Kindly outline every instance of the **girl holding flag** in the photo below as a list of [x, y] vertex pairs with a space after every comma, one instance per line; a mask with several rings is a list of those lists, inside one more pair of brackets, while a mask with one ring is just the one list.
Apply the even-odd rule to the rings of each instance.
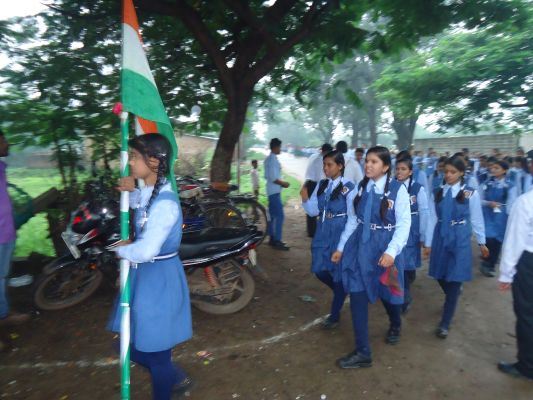
[[403, 261], [401, 253], [408, 240], [411, 218], [408, 193], [404, 185], [395, 180], [391, 180], [391, 155], [386, 147], [376, 146], [367, 151], [365, 166], [365, 177], [359, 185], [357, 194], [352, 205], [357, 219], [357, 227], [346, 243], [341, 260], [341, 278], [345, 291], [350, 293], [350, 303], [355, 340], [355, 351], [337, 360], [337, 365], [341, 368], [356, 368], [371, 367], [372, 359], [368, 335], [368, 302], [373, 303], [380, 297], [389, 317], [390, 325], [386, 338], [387, 344], [395, 344], [399, 342], [401, 325], [401, 304], [403, 304]]
[[[118, 256], [129, 260], [132, 264], [130, 275], [131, 299], [131, 360], [147, 369], [151, 374], [153, 390], [153, 399], [158, 400], [169, 400], [173, 392], [183, 391], [191, 385], [191, 380], [180, 367], [172, 364], [171, 357], [171, 350], [174, 346], [192, 338], [192, 328], [189, 292], [183, 267], [178, 256], [178, 251], [182, 235], [182, 215], [179, 201], [166, 178], [170, 167], [171, 146], [167, 139], [159, 134], [144, 134], [129, 141], [131, 151], [129, 162], [131, 169], [131, 177], [121, 178], [118, 190], [130, 192], [130, 206], [135, 212], [135, 235], [133, 243], [123, 242], [117, 250]], [[120, 312], [116, 311], [110, 323], [110, 329], [116, 332], [120, 331]], [[143, 179], [146, 186], [140, 190], [135, 188], [135, 179]]]
[[429, 264], [429, 275], [437, 280], [445, 295], [445, 301], [440, 322], [435, 332], [437, 337], [444, 339], [448, 336], [449, 326], [453, 317], [461, 290], [462, 283], [472, 279], [472, 258], [471, 241], [472, 229], [475, 234], [483, 257], [488, 257], [489, 251], [485, 244], [485, 231], [481, 206], [480, 196], [473, 188], [465, 185], [466, 164], [462, 156], [456, 154], [445, 161], [444, 176], [445, 184], [436, 191], [432, 205], [434, 221], [426, 234], [426, 247], [424, 251], [426, 257], [431, 253]]

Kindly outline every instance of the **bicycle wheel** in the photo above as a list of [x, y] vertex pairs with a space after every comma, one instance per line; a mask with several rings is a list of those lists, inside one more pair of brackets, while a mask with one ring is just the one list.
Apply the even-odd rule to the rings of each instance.
[[258, 243], [258, 245], [262, 243], [267, 233], [268, 225], [268, 219], [266, 209], [259, 203], [255, 199], [235, 198], [231, 198], [232, 201], [235, 207], [240, 210], [242, 216], [247, 225], [253, 225], [257, 227], [258, 231], [262, 231], [263, 235], [261, 239]]
[[202, 212], [210, 226], [217, 228], [243, 228], [247, 226], [246, 222], [241, 214], [240, 210], [226, 203], [215, 203], [215, 204], [202, 205]]

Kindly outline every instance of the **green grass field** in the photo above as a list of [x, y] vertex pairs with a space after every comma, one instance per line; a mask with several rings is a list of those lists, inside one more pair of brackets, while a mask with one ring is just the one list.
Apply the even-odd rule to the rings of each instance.
[[[37, 252], [49, 256], [54, 256], [55, 252], [51, 241], [48, 237], [48, 222], [44, 213], [40, 213], [32, 218], [17, 231], [17, 239], [15, 251], [15, 257], [23, 257], [27, 256], [33, 252]], [[58, 171], [52, 168], [46, 169], [8, 168], [7, 173], [8, 181], [28, 193], [31, 197], [35, 197], [53, 187], [61, 187], [61, 181]]]
[[[301, 186], [298, 180], [284, 173], [283, 179], [289, 182], [289, 188], [282, 190], [282, 200], [283, 204], [286, 204], [288, 200], [298, 198]], [[251, 165], [249, 162], [241, 166], [241, 174], [240, 193], [253, 193], [250, 173]], [[266, 195], [266, 182], [264, 178], [264, 171], [261, 163], [259, 163], [258, 172], [260, 180], [260, 189], [259, 202], [267, 208], [268, 198]], [[232, 171], [232, 182], [237, 183], [235, 167]]]

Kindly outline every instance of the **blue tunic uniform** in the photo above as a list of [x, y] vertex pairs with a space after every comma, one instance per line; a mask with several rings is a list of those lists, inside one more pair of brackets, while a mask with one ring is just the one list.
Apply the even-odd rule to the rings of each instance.
[[[516, 197], [516, 189], [511, 181], [507, 179], [496, 180], [493, 176], [482, 185], [483, 205], [483, 216], [485, 224], [485, 233], [487, 238], [494, 238], [501, 242], [503, 242], [507, 222], [507, 218], [513, 202]], [[488, 206], [487, 202], [496, 202], [501, 204], [501, 207], [495, 209]]]
[[406, 245], [402, 252], [404, 261], [404, 270], [414, 270], [421, 266], [421, 248], [420, 244], [421, 240], [420, 229], [420, 217], [418, 196], [422, 187], [418, 182], [413, 182], [409, 191], [408, 192], [410, 201], [411, 223], [409, 237]]
[[[192, 324], [189, 291], [183, 267], [178, 255], [168, 259], [142, 262], [132, 265], [130, 271], [131, 303], [131, 342], [137, 350], [145, 352], [154, 352], [166, 350], [192, 337]], [[135, 210], [135, 232], [136, 242], [119, 250], [119, 254], [124, 253], [125, 259], [130, 254], [142, 254], [141, 241], [150, 241], [150, 234], [156, 231], [159, 223], [164, 224], [165, 204], [173, 204], [178, 207], [177, 217], [170, 227], [168, 234], [164, 239], [157, 255], [162, 256], [178, 252], [182, 235], [182, 214], [176, 194], [169, 190], [159, 193], [151, 207], [146, 229], [142, 231], [144, 207]], [[115, 312], [110, 322], [109, 328], [113, 331], [120, 332], [121, 311], [115, 304]]]
[[[331, 195], [336, 186], [332, 185], [317, 197], [319, 213], [316, 232], [311, 245], [312, 258], [311, 271], [317, 273], [326, 270], [332, 273], [334, 276], [339, 274], [339, 264], [335, 264], [331, 262], [331, 256], [337, 249], [341, 235], [343, 232], [348, 218], [347, 209], [347, 199], [350, 192], [354, 189], [354, 183], [347, 181], [341, 183], [343, 188], [336, 198], [332, 200]], [[322, 180], [317, 187], [320, 187]]]
[[[436, 222], [432, 235], [427, 235], [426, 246], [431, 239], [431, 253], [429, 267], [429, 275], [435, 279], [443, 279], [449, 282], [463, 282], [472, 280], [472, 254], [471, 245], [472, 225], [478, 238], [478, 243], [485, 244], [485, 239], [481, 206], [478, 194], [469, 186], [464, 187], [464, 200], [461, 204], [455, 198], [460, 188], [459, 183], [451, 187], [445, 184], [443, 200], [435, 204], [434, 215]], [[472, 217], [472, 209], [476, 214]]]
[[[400, 240], [400, 252], [395, 255], [395, 264], [398, 269], [398, 278], [403, 294], [398, 296], [392, 294], [389, 288], [379, 282], [379, 278], [385, 269], [378, 265], [378, 261], [388, 248], [395, 232], [397, 220], [395, 210], [398, 191], [403, 190], [407, 198], [406, 188], [399, 182], [394, 180], [390, 182], [388, 195], [389, 207], [386, 213], [386, 221], [381, 220], [380, 205], [384, 194], [376, 193], [373, 187], [370, 191], [362, 191], [358, 206], [355, 211], [358, 218], [357, 228], [347, 241], [341, 262], [342, 272], [342, 281], [346, 292], [357, 292], [366, 291], [369, 301], [373, 304], [379, 297], [390, 304], [403, 304], [404, 275], [403, 270], [404, 264], [401, 250], [407, 240], [409, 229], [409, 216], [406, 225], [405, 237]], [[364, 221], [364, 215], [365, 206], [369, 199], [373, 195], [370, 221]], [[370, 239], [363, 244], [363, 233], [365, 224], [371, 224], [372, 228], [379, 229], [370, 229]]]

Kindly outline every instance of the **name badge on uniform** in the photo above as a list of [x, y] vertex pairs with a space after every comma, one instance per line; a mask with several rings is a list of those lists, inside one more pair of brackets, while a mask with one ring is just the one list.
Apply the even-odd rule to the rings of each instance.
[[417, 200], [417, 199], [416, 195], [412, 195], [411, 197], [410, 195], [410, 204], [412, 205], [416, 204]]
[[394, 205], [394, 200], [388, 199], [387, 198], [388, 205], [388, 209], [391, 210], [393, 209]]
[[473, 194], [473, 191], [466, 190], [465, 189], [464, 194], [465, 199], [469, 199]]
[[345, 195], [349, 192], [349, 188], [347, 186], [343, 186], [342, 190], [342, 194]]

